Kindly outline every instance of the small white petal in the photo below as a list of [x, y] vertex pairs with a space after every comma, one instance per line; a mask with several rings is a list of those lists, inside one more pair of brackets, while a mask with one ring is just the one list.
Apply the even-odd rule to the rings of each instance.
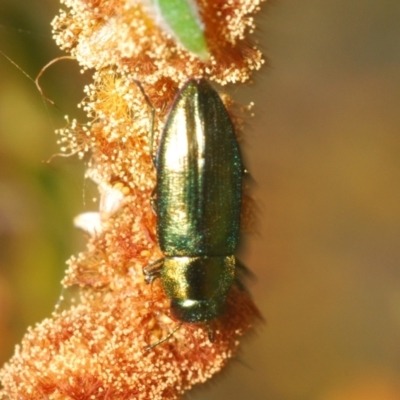
[[114, 187], [111, 187], [107, 185], [100, 185], [99, 187], [101, 194], [99, 210], [103, 217], [111, 216], [113, 214], [121, 207], [124, 198], [124, 194], [118, 189]]
[[102, 179], [100, 175], [98, 170], [94, 168], [89, 168], [85, 173], [85, 178], [89, 178], [90, 179], [98, 185], [99, 185], [102, 183]]
[[102, 226], [101, 217], [99, 212], [86, 212], [80, 214], [74, 218], [74, 226], [83, 230], [88, 233], [92, 236], [96, 236], [98, 234], [102, 232]]

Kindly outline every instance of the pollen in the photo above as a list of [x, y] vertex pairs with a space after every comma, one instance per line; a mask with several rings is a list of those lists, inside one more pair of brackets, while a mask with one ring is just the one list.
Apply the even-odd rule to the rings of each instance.
[[[177, 399], [192, 386], [206, 381], [219, 371], [237, 351], [240, 337], [246, 334], [259, 318], [259, 312], [246, 292], [234, 284], [228, 295], [225, 313], [208, 324], [182, 323], [171, 316], [170, 303], [158, 279], [148, 285], [144, 279], [143, 268], [164, 257], [157, 244], [156, 216], [152, 209], [152, 200], [156, 179], [154, 164], [157, 145], [167, 116], [177, 92], [187, 80], [205, 78], [220, 84], [244, 82], [263, 65], [262, 55], [249, 38], [255, 27], [253, 16], [259, 9], [262, 0], [196, 0], [209, 56], [206, 60], [193, 55], [148, 13], [141, 0], [61, 0], [64, 8], [52, 22], [54, 38], [59, 47], [73, 56], [83, 70], [93, 69], [93, 81], [84, 88], [84, 97], [79, 105], [88, 117], [84, 122], [66, 117], [66, 126], [56, 131], [61, 152], [65, 155], [83, 158], [88, 162], [86, 176], [98, 185], [100, 199], [98, 209], [82, 214], [75, 219], [76, 226], [82, 229], [87, 238], [86, 250], [70, 257], [62, 284], [67, 292], [74, 286], [80, 288], [76, 293], [61, 299], [52, 315], [28, 331], [9, 362], [0, 371], [0, 400], [74, 400]], [[231, 100], [227, 96], [224, 100], [229, 112], [233, 108]], [[251, 220], [246, 207], [242, 213], [244, 220]], [[241, 119], [232, 117], [234, 123], [240, 131]], [[174, 331], [167, 341], [151, 347]], [[214, 342], [209, 341], [209, 330], [214, 332]]]

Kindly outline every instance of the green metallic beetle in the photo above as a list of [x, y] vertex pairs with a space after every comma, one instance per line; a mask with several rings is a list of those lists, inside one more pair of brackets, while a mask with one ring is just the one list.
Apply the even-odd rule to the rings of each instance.
[[149, 283], [160, 276], [165, 295], [171, 299], [171, 309], [173, 316], [183, 322], [206, 322], [220, 316], [224, 310], [227, 295], [235, 279], [236, 267], [241, 267], [240, 262], [233, 255], [238, 245], [239, 235], [243, 170], [240, 152], [232, 122], [217, 92], [204, 80], [190, 80], [178, 94], [171, 109], [161, 137], [155, 164], [157, 175], [157, 184], [154, 197], [154, 207], [158, 217], [157, 230], [159, 245], [165, 257], [156, 261], [144, 268], [145, 279]]

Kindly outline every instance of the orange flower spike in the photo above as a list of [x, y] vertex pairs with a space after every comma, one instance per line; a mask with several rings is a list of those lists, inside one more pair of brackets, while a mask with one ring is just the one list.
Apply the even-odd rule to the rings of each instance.
[[156, 221], [150, 207], [150, 197], [155, 184], [155, 173], [149, 149], [149, 127], [150, 109], [135, 81], [140, 81], [156, 112], [154, 130], [156, 138], [163, 128], [166, 116], [177, 91], [188, 78], [206, 77], [221, 84], [246, 81], [252, 72], [260, 68], [263, 61], [260, 52], [247, 41], [244, 34], [255, 27], [251, 15], [258, 10], [261, 0], [197, 0], [197, 8], [202, 20], [209, 58], [203, 62], [190, 52], [172, 35], [158, 26], [139, 0], [63, 0], [68, 11], [62, 11], [53, 21], [54, 37], [59, 46], [75, 57], [83, 69], [94, 69], [93, 83], [86, 87], [86, 97], [81, 104], [90, 121], [84, 125], [73, 120], [68, 127], [58, 131], [60, 144], [65, 154], [91, 155], [87, 174], [99, 187], [101, 198], [99, 211], [77, 218], [76, 224], [89, 234], [87, 249], [69, 260], [63, 286], [81, 285], [78, 304], [53, 315], [28, 331], [12, 358], [0, 371], [0, 400], [74, 400], [177, 399], [193, 385], [203, 382], [219, 371], [236, 352], [240, 338], [260, 315], [246, 293], [234, 286], [228, 294], [225, 313], [219, 318], [210, 322], [216, 339], [211, 344], [205, 324], [183, 324], [168, 341], [146, 352], [145, 347], [164, 338], [180, 323], [170, 315], [170, 303], [157, 279], [152, 285], [145, 284], [142, 268], [162, 256], [156, 240]]

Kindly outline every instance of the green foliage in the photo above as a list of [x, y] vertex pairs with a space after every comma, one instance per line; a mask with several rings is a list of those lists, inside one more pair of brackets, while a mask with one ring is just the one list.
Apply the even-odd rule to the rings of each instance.
[[198, 12], [197, 6], [193, 0], [152, 0], [153, 4], [161, 15], [164, 21], [168, 26], [176, 38], [181, 44], [185, 48], [196, 55], [201, 59], [207, 59], [209, 55], [204, 35], [203, 26], [200, 16]]

